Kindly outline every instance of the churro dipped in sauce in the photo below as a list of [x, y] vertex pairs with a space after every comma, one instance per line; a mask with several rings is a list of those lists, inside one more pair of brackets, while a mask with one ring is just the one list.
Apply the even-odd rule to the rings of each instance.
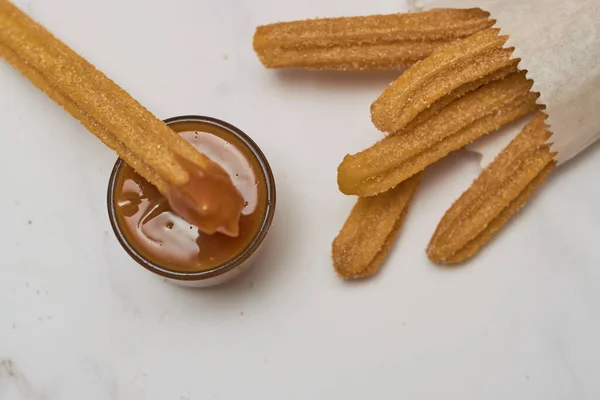
[[238, 236], [238, 223], [244, 202], [225, 171], [203, 154], [195, 150], [109, 78], [7, 0], [0, 0], [0, 57], [7, 61], [33, 83], [77, 119], [106, 145], [117, 152], [122, 159], [169, 198], [169, 202], [178, 213], [207, 233], [221, 232], [233, 236]]
[[[204, 170], [194, 169], [194, 164], [183, 163], [192, 175], [187, 184], [169, 192], [169, 201], [156, 188], [127, 165], [122, 166], [117, 176], [114, 197], [117, 220], [127, 240], [142, 256], [156, 264], [172, 270], [186, 272], [212, 269], [231, 260], [244, 251], [256, 236], [260, 229], [267, 209], [267, 197], [266, 178], [255, 155], [233, 134], [217, 126], [195, 121], [177, 122], [170, 126], [185, 140], [220, 166], [215, 172], [217, 179], [211, 179], [207, 185], [203, 176]], [[198, 211], [185, 195], [202, 198], [208, 193], [210, 200], [202, 202], [216, 209], [206, 210], [209, 215], [229, 215], [236, 224], [228, 227], [231, 231], [225, 232], [216, 228], [217, 233], [210, 234], [189, 223], [198, 217]], [[233, 212], [238, 199], [226, 189], [228, 182], [232, 182], [243, 207], [238, 220]], [[208, 226], [211, 219], [200, 215], [204, 227]], [[215, 220], [213, 228], [221, 224]], [[234, 230], [237, 235], [231, 235]]]
[[[229, 174], [217, 164], [212, 165], [208, 168], [201, 168], [181, 156], [178, 163], [186, 169], [189, 176], [187, 182], [179, 186], [172, 185], [167, 190], [166, 196], [169, 204], [173, 211], [190, 223], [195, 224], [203, 233], [212, 234], [218, 232], [234, 237], [239, 235], [239, 220], [245, 202], [244, 198], [232, 184]], [[197, 147], [203, 147], [202, 141], [210, 142], [208, 136], [198, 139], [198, 135], [211, 135], [203, 132], [194, 132], [193, 141], [198, 142]], [[192, 132], [182, 132], [183, 138], [189, 137]]]

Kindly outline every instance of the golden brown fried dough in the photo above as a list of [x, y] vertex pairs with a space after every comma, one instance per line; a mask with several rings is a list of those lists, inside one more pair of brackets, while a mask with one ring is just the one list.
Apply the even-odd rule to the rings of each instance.
[[512, 49], [502, 48], [508, 38], [499, 36], [497, 29], [489, 28], [461, 40], [456, 40], [410, 68], [395, 81], [390, 86], [371, 106], [372, 121], [379, 130], [390, 133], [398, 133], [422, 113], [438, 101], [458, 90], [459, 94], [477, 88], [477, 82], [485, 83], [492, 80], [497, 74], [501, 76], [515, 68], [519, 61], [518, 59], [511, 60]]
[[434, 116], [448, 105], [466, 94], [492, 82], [502, 79], [513, 73], [518, 71], [517, 65], [510, 64], [508, 67], [502, 68], [480, 79], [465, 84], [436, 101], [426, 109], [421, 112], [409, 123], [397, 134], [401, 134], [412, 131], [417, 126]]
[[319, 19], [276, 23], [258, 27], [254, 36], [253, 47], [265, 67], [272, 68], [298, 67], [312, 69], [337, 70], [356, 70], [406, 67], [426, 57], [436, 49], [447, 44], [456, 39], [465, 37], [493, 25], [494, 21], [489, 19], [489, 14], [479, 9], [449, 9], [417, 13]]
[[550, 152], [547, 141], [550, 136], [545, 120], [547, 116], [543, 112], [539, 112], [517, 137], [513, 140], [479, 176], [470, 187], [453, 205], [444, 215], [433, 236], [427, 250], [428, 257], [434, 262], [448, 264], [460, 263], [475, 254], [524, 204], [555, 167], [554, 154]]
[[378, 196], [366, 198], [359, 198], [339, 234], [334, 241], [332, 247], [332, 255], [334, 267], [339, 276], [346, 279], [364, 278], [374, 274], [380, 267], [391, 247], [397, 234], [401, 228], [407, 209], [420, 180], [420, 175], [417, 175], [385, 193]]
[[86, 128], [96, 136], [107, 146], [116, 152], [128, 165], [135, 166], [135, 170], [145, 179], [154, 185], [162, 192], [166, 192], [167, 188], [166, 182], [153, 170], [146, 165], [142, 160], [138, 158], [121, 142], [109, 131], [84, 111], [78, 108], [77, 104], [63, 93], [50, 85], [42, 74], [37, 70], [24, 62], [13, 52], [0, 43], [0, 57], [3, 58], [48, 96], [61, 106], [75, 118], [79, 120]]
[[[217, 229], [234, 237], [238, 232], [238, 222], [244, 201], [225, 171], [182, 139], [165, 124], [149, 112], [126, 92], [88, 62], [7, 0], [0, 0], [0, 55], [64, 107], [110, 147], [115, 149], [143, 175], [148, 177], [168, 198], [174, 210], [183, 209], [184, 199], [186, 208], [195, 210], [194, 220], [189, 220], [208, 233], [214, 233]], [[192, 186], [207, 189], [191, 195], [188, 190]], [[176, 194], [183, 200], [171, 201]]]
[[448, 154], [518, 118], [536, 110], [536, 101], [538, 94], [530, 92], [532, 81], [526, 79], [525, 72], [516, 72], [501, 80], [495, 81], [465, 95], [449, 104], [425, 121], [411, 130], [388, 136], [370, 148], [356, 154], [346, 156], [338, 168], [338, 186], [343, 193], [364, 196], [372, 196], [386, 191], [419, 172]]

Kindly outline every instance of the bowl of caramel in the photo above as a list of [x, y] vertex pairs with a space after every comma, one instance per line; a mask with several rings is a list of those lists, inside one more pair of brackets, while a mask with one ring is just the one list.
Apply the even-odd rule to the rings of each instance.
[[221, 233], [206, 234], [173, 212], [166, 198], [152, 185], [139, 175], [121, 159], [117, 160], [110, 177], [107, 198], [109, 218], [114, 232], [119, 242], [125, 250], [137, 263], [154, 273], [182, 285], [200, 287], [214, 286], [228, 281], [249, 268], [254, 262], [271, 226], [274, 217], [276, 198], [275, 181], [267, 159], [253, 140], [236, 127], [218, 119], [200, 116], [181, 116], [165, 120], [166, 124], [199, 151], [205, 154], [223, 168], [229, 175], [234, 185], [244, 199], [244, 206], [239, 222], [239, 233], [235, 238]]

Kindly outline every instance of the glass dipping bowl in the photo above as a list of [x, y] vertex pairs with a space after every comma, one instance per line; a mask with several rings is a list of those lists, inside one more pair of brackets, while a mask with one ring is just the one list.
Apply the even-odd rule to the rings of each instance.
[[107, 200], [109, 219], [114, 232], [120, 244], [133, 260], [146, 269], [179, 285], [195, 287], [207, 287], [219, 285], [232, 279], [253, 265], [272, 224], [274, 216], [276, 203], [276, 195], [275, 180], [267, 159], [255, 142], [243, 132], [234, 126], [218, 119], [202, 116], [180, 116], [167, 119], [163, 122], [170, 126], [180, 123], [199, 123], [212, 125], [228, 132], [237, 138], [257, 160], [265, 177], [265, 181], [267, 196], [267, 205], [260, 227], [250, 243], [239, 253], [229, 260], [210, 269], [192, 272], [173, 271], [150, 260], [142, 255], [128, 240], [119, 223], [116, 210], [115, 195], [119, 173], [126, 164], [123, 160], [118, 159], [111, 173], [108, 187]]

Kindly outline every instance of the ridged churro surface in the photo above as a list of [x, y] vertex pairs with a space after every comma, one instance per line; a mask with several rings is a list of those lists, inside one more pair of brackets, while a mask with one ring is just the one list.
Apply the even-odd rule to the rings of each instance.
[[485, 83], [487, 76], [491, 75], [490, 81], [499, 71], [508, 72], [518, 64], [518, 59], [510, 59], [513, 49], [502, 48], [507, 38], [498, 36], [498, 30], [490, 28], [474, 34], [465, 39], [457, 40], [446, 46], [407, 70], [395, 81], [383, 93], [371, 106], [371, 115], [374, 125], [381, 131], [391, 133], [398, 133], [422, 113], [438, 101], [455, 91], [462, 87], [466, 89], [476, 89], [474, 82], [479, 82]]
[[555, 167], [554, 154], [550, 152], [547, 143], [550, 134], [544, 121], [548, 117], [540, 111], [523, 130], [496, 158], [480, 175], [471, 186], [453, 205], [446, 213], [439, 224], [426, 252], [433, 262], [449, 264], [459, 263], [474, 255], [524, 204]]
[[389, 252], [397, 234], [401, 228], [407, 209], [420, 180], [419, 174], [391, 190], [378, 196], [366, 198], [359, 198], [340, 232], [334, 241], [332, 247], [332, 255], [334, 267], [339, 276], [346, 279], [364, 278], [376, 273]]
[[79, 120], [86, 128], [96, 136], [107, 146], [116, 152], [127, 164], [132, 166], [141, 176], [159, 189], [163, 194], [167, 189], [167, 184], [155, 171], [150, 168], [140, 159], [136, 156], [121, 142], [109, 131], [101, 124], [84, 111], [83, 111], [67, 96], [59, 90], [50, 85], [45, 78], [39, 71], [27, 64], [12, 51], [5, 46], [0, 44], [0, 57], [3, 58], [54, 101], [61, 106], [75, 118]]
[[537, 93], [529, 92], [533, 82], [526, 79], [525, 72], [516, 72], [501, 80], [495, 81], [467, 94], [444, 107], [428, 119], [411, 130], [388, 136], [373, 146], [359, 153], [345, 157], [338, 170], [338, 185], [343, 193], [364, 196], [372, 196], [386, 191], [419, 172], [429, 165], [482, 136], [498, 129], [505, 124], [536, 110]]
[[244, 201], [225, 171], [206, 156], [198, 152], [105, 75], [7, 0], [0, 0], [0, 54], [12, 65], [86, 126], [106, 144], [115, 150], [141, 174], [154, 184], [166, 195], [175, 211], [207, 233], [213, 233], [218, 230], [233, 236], [237, 236], [239, 219]]
[[[119, 132], [120, 138], [132, 152], [143, 157], [150, 166], [171, 183], [178, 184], [187, 181], [187, 174], [174, 159], [173, 151], [167, 145], [167, 137], [175, 137], [174, 141], [179, 141], [174, 133], [163, 123], [146, 110], [122, 89], [80, 56], [57, 39], [49, 32], [8, 2], [3, 0], [0, 4], [0, 41], [26, 63], [37, 70], [42, 72], [49, 83], [56, 87], [60, 87], [62, 91], [108, 129]], [[201, 163], [207, 162], [203, 156]]]
[[356, 17], [328, 18], [276, 23], [258, 27], [254, 37], [253, 46], [262, 63], [269, 68], [299, 67], [313, 69], [350, 70], [392, 68], [406, 67], [426, 57], [435, 50], [458, 38], [463, 38], [492, 25], [494, 21], [490, 20], [488, 13], [478, 9], [448, 9], [427, 12]]
[[512, 64], [500, 69], [484, 77], [465, 84], [445, 95], [422, 111], [401, 130], [396, 134], [401, 134], [412, 131], [415, 127], [433, 117], [434, 116], [452, 102], [473, 91], [478, 89], [483, 86], [495, 81], [502, 79], [511, 74], [518, 71], [517, 64]]

